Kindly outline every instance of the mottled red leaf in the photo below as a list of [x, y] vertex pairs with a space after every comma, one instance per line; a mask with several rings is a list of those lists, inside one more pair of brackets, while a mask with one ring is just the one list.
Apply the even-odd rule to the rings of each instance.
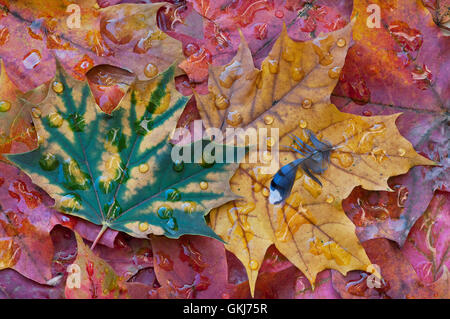
[[220, 242], [214, 239], [200, 236], [184, 236], [177, 240], [154, 236], [151, 240], [154, 257], [154, 267], [157, 279], [161, 286], [158, 290], [160, 298], [171, 298], [186, 299], [197, 298], [201, 299], [210, 298], [219, 298], [226, 297], [229, 290], [228, 283], [227, 264], [224, 245]]
[[[410, 229], [426, 208], [435, 189], [448, 189], [449, 164], [448, 153], [448, 139], [446, 131], [447, 114], [450, 100], [450, 81], [448, 75], [450, 68], [450, 42], [441, 35], [439, 29], [432, 21], [432, 17], [419, 1], [400, 0], [395, 2], [356, 0], [354, 4], [354, 15], [358, 15], [354, 30], [354, 46], [349, 50], [339, 83], [333, 95], [332, 101], [344, 112], [367, 116], [376, 115], [384, 115], [402, 112], [397, 122], [400, 133], [408, 139], [419, 152], [440, 164], [434, 167], [418, 167], [413, 169], [406, 175], [392, 180], [391, 184], [406, 188], [409, 194], [400, 215], [370, 223], [368, 231], [358, 227], [358, 234], [362, 240], [379, 237], [385, 237], [403, 244]], [[367, 5], [377, 3], [381, 9], [381, 28], [368, 28], [367, 21], [372, 12], [367, 12]], [[362, 197], [370, 197], [369, 192]]]

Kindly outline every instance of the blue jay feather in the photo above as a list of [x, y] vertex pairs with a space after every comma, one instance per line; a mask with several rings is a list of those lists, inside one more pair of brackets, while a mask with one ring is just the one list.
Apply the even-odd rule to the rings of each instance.
[[311, 178], [321, 186], [323, 185], [318, 178], [313, 174], [322, 174], [328, 167], [330, 159], [330, 154], [333, 147], [328, 143], [324, 141], [320, 141], [309, 129], [307, 132], [313, 146], [308, 145], [298, 137], [294, 135], [291, 136], [298, 148], [291, 147], [287, 147], [302, 156], [302, 157], [291, 162], [284, 166], [276, 173], [271, 182], [270, 189], [270, 196], [269, 201], [273, 204], [278, 204], [284, 201], [290, 195], [295, 179], [297, 171], [299, 167]]

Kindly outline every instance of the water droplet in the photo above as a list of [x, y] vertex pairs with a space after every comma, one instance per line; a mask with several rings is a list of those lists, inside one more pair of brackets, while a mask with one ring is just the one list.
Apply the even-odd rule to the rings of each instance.
[[166, 206], [162, 206], [158, 208], [157, 213], [158, 217], [160, 217], [162, 219], [168, 219], [172, 217], [173, 213], [173, 209], [170, 207]]
[[0, 26], [0, 46], [3, 45], [8, 42], [10, 36], [9, 29], [6, 27]]
[[322, 59], [320, 59], [319, 63], [323, 66], [327, 66], [333, 63], [334, 58], [333, 57], [331, 54], [329, 54], [325, 55]]
[[250, 260], [249, 265], [250, 269], [253, 270], [257, 270], [259, 266], [259, 263], [255, 260]]
[[307, 122], [305, 120], [301, 120], [299, 124], [300, 128], [305, 129], [307, 126]]
[[383, 132], [386, 128], [385, 124], [381, 122], [375, 124], [369, 128], [369, 131], [375, 133], [379, 133]]
[[69, 115], [68, 119], [70, 126], [71, 129], [76, 132], [83, 132], [85, 128], [86, 124], [84, 117], [78, 113], [73, 113]]
[[200, 185], [199, 183], [201, 189], [204, 190], [206, 190], [208, 187], [208, 183], [206, 181], [202, 181], [201, 183], [200, 181]]
[[302, 103], [302, 107], [306, 109], [310, 108], [312, 105], [312, 100], [308, 99], [304, 99]]
[[86, 53], [78, 62], [73, 68], [77, 75], [78, 74], [82, 79], [87, 72], [88, 71], [94, 66], [94, 62], [92, 58], [90, 58]]
[[145, 67], [144, 71], [144, 75], [148, 78], [152, 78], [156, 76], [157, 75], [159, 71], [157, 66], [151, 63], [148, 63]]
[[59, 93], [58, 94], [63, 92], [64, 90], [64, 86], [61, 82], [55, 81], [52, 84], [52, 88], [55, 93]]
[[281, 18], [280, 19], [284, 17], [284, 12], [281, 10], [277, 10], [275, 11], [275, 15], [277, 18]]
[[271, 125], [273, 123], [274, 119], [272, 116], [269, 115], [264, 117], [264, 121], [266, 125]]
[[72, 213], [70, 212], [78, 211], [81, 207], [81, 198], [78, 194], [74, 193], [70, 193], [65, 195], [60, 199], [59, 204], [60, 208], [65, 212]]
[[320, 185], [307, 175], [304, 175], [303, 183], [303, 187], [315, 198], [316, 198], [322, 193], [322, 189]]
[[256, 182], [252, 187], [254, 192], [257, 193], [261, 191], [262, 187], [262, 185], [260, 183]]
[[5, 112], [9, 111], [11, 107], [11, 103], [7, 101], [1, 100], [0, 103], [0, 112]]
[[326, 202], [330, 204], [334, 202], [334, 197], [332, 195], [328, 195], [326, 199]]
[[339, 38], [336, 43], [338, 47], [342, 48], [346, 46], [346, 40], [343, 38]]
[[178, 230], [178, 225], [175, 218], [171, 217], [167, 222], [167, 224], [166, 224], [169, 229], [169, 230], [174, 231]]
[[268, 61], [268, 65], [270, 73], [275, 74], [277, 74], [279, 71], [279, 64], [277, 60], [271, 59], [269, 60]]
[[333, 152], [331, 155], [332, 158], [336, 158], [339, 162], [339, 163], [342, 167], [347, 168], [351, 166], [353, 164], [354, 160], [352, 155], [350, 154], [352, 153], [342, 152]]
[[178, 160], [177, 160], [173, 162], [173, 170], [175, 170], [177, 172], [181, 172], [184, 168], [184, 163], [182, 161]]
[[272, 159], [272, 155], [270, 151], [264, 151], [263, 155], [262, 158], [263, 156], [263, 161], [266, 163], [270, 163], [270, 162]]
[[330, 69], [329, 68], [328, 74], [331, 79], [335, 79], [339, 78], [340, 72], [341, 72], [341, 68], [339, 67], [334, 67]]
[[50, 113], [47, 117], [49, 124], [49, 126], [53, 128], [57, 128], [61, 127], [64, 121], [63, 117], [57, 112], [52, 112], [54, 113]]
[[194, 202], [188, 201], [190, 202], [185, 202], [182, 204], [182, 208], [185, 213], [191, 214], [195, 212], [196, 208], [196, 203]]
[[139, 166], [139, 172], [143, 174], [148, 172], [149, 168], [149, 165], [145, 163], [141, 164]]
[[146, 222], [141, 222], [138, 227], [139, 229], [139, 231], [144, 232], [146, 232], [149, 228], [149, 224]]
[[266, 143], [269, 148], [273, 146], [275, 143], [275, 139], [272, 137], [268, 137], [266, 141]]
[[167, 190], [166, 190], [165, 194], [166, 200], [174, 202], [175, 201], [180, 201], [181, 199], [181, 193], [175, 188], [171, 188]]
[[67, 188], [73, 190], [86, 190], [90, 188], [91, 184], [90, 180], [89, 175], [82, 170], [79, 165], [77, 161], [73, 159], [67, 159], [63, 164], [63, 174], [64, 180], [63, 185]]
[[219, 78], [219, 82], [222, 87], [227, 88], [231, 88], [231, 87], [236, 80], [242, 76], [243, 72], [243, 70], [239, 61], [233, 61], [233, 62], [225, 66], [223, 72], [220, 74]]
[[40, 118], [41, 116], [41, 110], [37, 107], [33, 107], [31, 113], [32, 111], [32, 116], [35, 118]]
[[54, 154], [50, 153], [43, 153], [39, 161], [40, 166], [43, 170], [48, 171], [50, 171], [54, 170], [59, 166], [59, 162], [57, 158]]
[[398, 153], [400, 156], [404, 156], [406, 154], [406, 150], [402, 148], [400, 148], [398, 149]]
[[282, 53], [282, 57], [285, 61], [289, 62], [293, 62], [295, 60], [295, 56], [293, 51], [291, 47], [287, 46], [283, 49]]
[[294, 67], [294, 65], [291, 69], [291, 76], [293, 80], [298, 82], [302, 80], [303, 79], [305, 74], [303, 69], [300, 67]]
[[191, 56], [197, 52], [198, 52], [200, 48], [199, 47], [196, 43], [188, 43], [185, 47], [183, 51], [186, 57], [190, 57]]
[[267, 23], [263, 23], [261, 24], [257, 24], [254, 28], [254, 33], [256, 38], [260, 40], [263, 40], [267, 38], [268, 31], [268, 27]]
[[375, 161], [381, 164], [382, 161], [386, 159], [386, 151], [379, 147], [374, 147], [371, 152], [372, 157], [376, 160]]
[[22, 62], [24, 66], [26, 69], [30, 70], [36, 67], [41, 61], [41, 55], [40, 51], [36, 50], [32, 50], [26, 55], [24, 57]]
[[242, 120], [242, 115], [237, 111], [232, 111], [228, 113], [226, 121], [229, 125], [237, 127], [235, 126], [237, 126], [242, 123], [243, 119]]
[[270, 194], [270, 192], [268, 188], [263, 188], [262, 192], [263, 196], [268, 197]]
[[220, 94], [216, 96], [215, 101], [215, 105], [218, 109], [222, 110], [227, 108], [229, 106], [229, 102], [228, 100], [224, 95]]

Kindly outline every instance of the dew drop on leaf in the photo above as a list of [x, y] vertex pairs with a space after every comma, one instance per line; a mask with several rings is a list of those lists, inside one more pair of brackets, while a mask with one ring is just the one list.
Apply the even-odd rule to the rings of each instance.
[[47, 117], [48, 122], [50, 127], [54, 128], [58, 128], [61, 127], [64, 121], [63, 117], [58, 113], [56, 112], [52, 112], [54, 113], [50, 113]]
[[52, 84], [52, 88], [55, 93], [59, 93], [58, 94], [63, 92], [64, 90], [64, 86], [61, 82], [55, 81]]
[[167, 190], [166, 189], [165, 196], [166, 200], [174, 202], [175, 201], [180, 201], [181, 199], [181, 193], [175, 188], [171, 188]]
[[24, 57], [22, 62], [25, 68], [29, 70], [30, 70], [36, 67], [41, 61], [42, 56], [41, 55], [40, 51], [36, 50], [32, 50], [26, 55]]
[[43, 153], [39, 161], [40, 166], [43, 170], [48, 171], [52, 171], [56, 169], [59, 165], [59, 161], [54, 154], [50, 153]]
[[227, 108], [229, 106], [229, 102], [228, 100], [224, 95], [220, 94], [216, 96], [215, 101], [215, 105], [218, 109], [222, 110]]
[[139, 172], [143, 174], [147, 172], [148, 172], [149, 168], [148, 164], [144, 163], [144, 164], [139, 165]]
[[242, 120], [242, 115], [237, 111], [232, 111], [228, 113], [226, 120], [226, 122], [230, 125], [235, 127], [242, 123], [243, 119]]
[[199, 185], [201, 190], [206, 190], [208, 187], [208, 183], [205, 181], [201, 181]]
[[173, 213], [173, 209], [170, 207], [166, 206], [162, 206], [158, 208], [157, 213], [158, 217], [162, 219], [168, 219], [172, 217]]
[[177, 172], [181, 172], [184, 168], [184, 163], [182, 161], [178, 160], [176, 160], [175, 162], [174, 160], [173, 166], [173, 170]]
[[147, 78], [151, 78], [155, 77], [158, 73], [158, 67], [152, 63], [149, 63], [145, 66], [144, 73]]
[[3, 100], [1, 100], [0, 103], [0, 112], [5, 112], [9, 111], [11, 107], [11, 103], [7, 101]]
[[274, 120], [273, 116], [267, 115], [269, 116], [265, 116], [264, 119], [264, 121], [266, 125], [270, 125], [272, 124]]

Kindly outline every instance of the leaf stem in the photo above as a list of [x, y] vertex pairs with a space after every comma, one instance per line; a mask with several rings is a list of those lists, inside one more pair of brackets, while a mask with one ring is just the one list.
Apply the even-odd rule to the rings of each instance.
[[104, 224], [101, 229], [93, 243], [90, 248], [92, 250], [93, 250], [98, 242], [101, 238], [104, 233], [108, 228], [108, 226]]

